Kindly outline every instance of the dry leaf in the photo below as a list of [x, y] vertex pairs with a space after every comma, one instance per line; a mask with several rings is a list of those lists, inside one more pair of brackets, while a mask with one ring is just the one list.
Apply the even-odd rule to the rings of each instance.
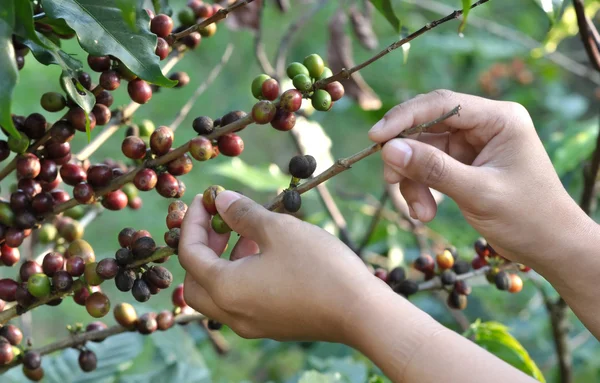
[[[331, 19], [329, 23], [328, 60], [328, 65], [334, 74], [345, 68], [350, 68], [355, 65], [352, 55], [352, 47], [350, 38], [345, 32], [345, 27], [347, 24], [348, 18], [343, 10], [339, 10]], [[359, 106], [364, 110], [377, 110], [382, 107], [382, 103], [380, 99], [365, 81], [359, 73], [353, 73], [350, 79], [342, 81], [346, 94], [358, 102]]]

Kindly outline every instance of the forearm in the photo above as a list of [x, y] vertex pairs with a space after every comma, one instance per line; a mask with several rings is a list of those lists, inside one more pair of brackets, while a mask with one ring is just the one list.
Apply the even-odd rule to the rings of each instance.
[[476, 382], [533, 382], [534, 380], [463, 337], [447, 329], [400, 296], [388, 289], [376, 298], [367, 303], [360, 318], [356, 320], [350, 345], [358, 349], [376, 364], [393, 382], [413, 383], [421, 383], [447, 381]]

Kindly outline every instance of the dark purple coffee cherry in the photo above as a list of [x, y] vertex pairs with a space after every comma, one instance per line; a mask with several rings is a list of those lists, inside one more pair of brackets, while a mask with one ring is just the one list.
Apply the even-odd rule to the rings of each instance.
[[103, 72], [109, 70], [111, 65], [111, 60], [109, 56], [95, 56], [89, 55], [87, 59], [88, 64], [93, 71], [99, 72]]
[[103, 88], [110, 91], [117, 90], [120, 85], [120, 77], [118, 73], [114, 70], [103, 71], [100, 76], [99, 81], [99, 85]]

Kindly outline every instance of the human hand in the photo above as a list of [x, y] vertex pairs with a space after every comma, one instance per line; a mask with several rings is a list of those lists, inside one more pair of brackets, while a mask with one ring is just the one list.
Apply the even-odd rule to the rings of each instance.
[[[387, 142], [382, 149], [385, 180], [390, 183], [400, 183], [401, 192], [411, 207], [411, 216], [427, 222], [434, 218], [437, 208], [430, 191], [430, 187], [448, 195], [456, 202], [469, 223], [483, 235], [504, 257], [535, 267], [553, 254], [565, 249], [565, 244], [573, 240], [573, 233], [587, 229], [581, 227], [590, 222], [564, 189], [538, 136], [528, 112], [520, 104], [490, 100], [444, 90], [439, 90], [410, 100], [393, 108], [369, 131], [369, 137], [376, 142]], [[412, 139], [393, 139], [401, 132], [413, 126], [431, 121], [457, 106], [462, 105], [460, 116], [453, 116]]]
[[290, 216], [271, 212], [247, 198], [227, 190], [219, 194], [216, 200], [217, 209], [229, 226], [242, 236], [230, 254], [233, 261], [220, 258], [230, 235], [219, 235], [211, 229], [209, 216], [201, 202], [202, 195], [196, 196], [183, 221], [179, 249], [179, 259], [186, 272], [184, 288], [185, 299], [188, 304], [210, 318], [226, 324], [241, 336], [249, 338], [271, 338], [281, 340], [321, 340], [348, 343], [354, 314], [367, 306], [363, 303], [382, 291], [391, 291], [388, 286], [370, 273], [360, 259], [338, 239], [321, 229]]

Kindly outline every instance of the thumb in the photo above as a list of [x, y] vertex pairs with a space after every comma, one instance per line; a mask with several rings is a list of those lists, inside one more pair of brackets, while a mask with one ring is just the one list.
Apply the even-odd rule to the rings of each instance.
[[267, 233], [275, 214], [269, 211], [259, 204], [250, 199], [232, 191], [224, 191], [219, 193], [215, 201], [218, 212], [231, 229], [239, 234], [260, 244], [264, 244], [268, 240]]
[[392, 139], [385, 144], [382, 150], [382, 157], [384, 162], [392, 167], [403, 176], [437, 190], [456, 200], [465, 197], [476, 179], [475, 168], [461, 163], [444, 152], [433, 146], [422, 142], [410, 139]]

